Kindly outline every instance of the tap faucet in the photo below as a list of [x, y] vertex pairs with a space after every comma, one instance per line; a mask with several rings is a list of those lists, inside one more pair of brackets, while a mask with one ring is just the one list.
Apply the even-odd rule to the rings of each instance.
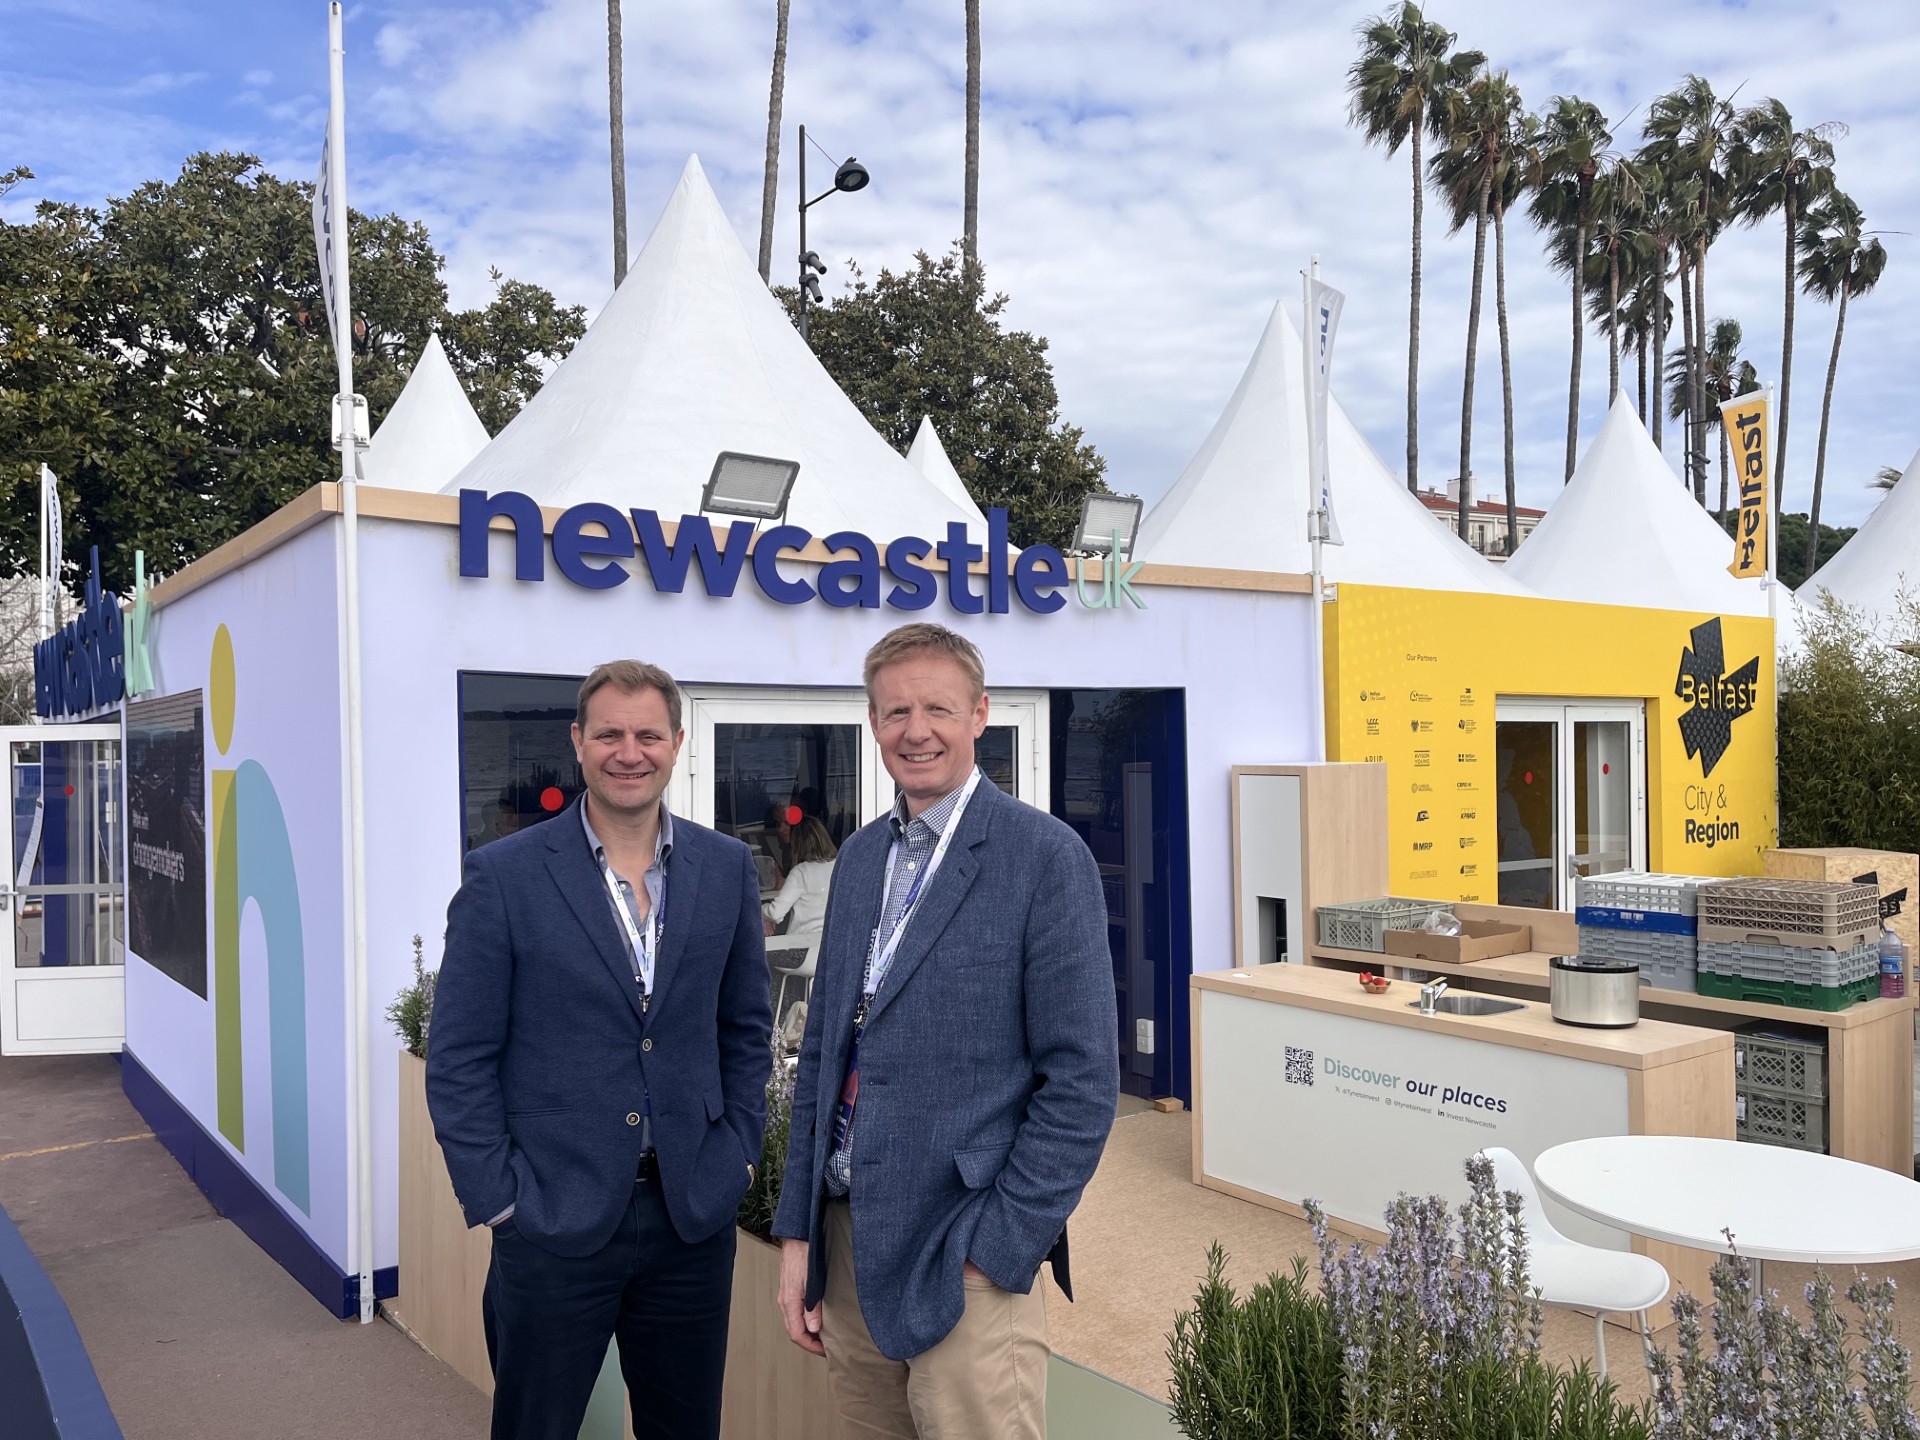
[[1423, 1014], [1430, 1016], [1436, 1014], [1436, 1003], [1440, 997], [1446, 993], [1449, 987], [1449, 979], [1443, 976], [1423, 985], [1419, 993], [1420, 1009]]

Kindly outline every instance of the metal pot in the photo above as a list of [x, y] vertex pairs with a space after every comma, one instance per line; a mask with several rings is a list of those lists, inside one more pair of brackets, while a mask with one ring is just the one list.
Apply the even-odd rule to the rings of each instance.
[[1598, 1028], [1623, 1028], [1635, 1025], [1639, 1017], [1640, 989], [1639, 965], [1631, 962], [1590, 959], [1574, 956], [1556, 956], [1550, 962], [1550, 1006], [1552, 1018], [1559, 1023]]

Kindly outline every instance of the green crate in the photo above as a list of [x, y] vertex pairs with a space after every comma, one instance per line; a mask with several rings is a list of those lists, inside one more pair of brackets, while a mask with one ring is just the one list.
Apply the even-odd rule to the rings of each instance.
[[1844, 1009], [1862, 1001], [1878, 997], [1880, 980], [1877, 974], [1851, 984], [1832, 988], [1717, 974], [1702, 970], [1697, 973], [1697, 993], [1715, 998], [1776, 1004], [1796, 1008], [1830, 1012]]

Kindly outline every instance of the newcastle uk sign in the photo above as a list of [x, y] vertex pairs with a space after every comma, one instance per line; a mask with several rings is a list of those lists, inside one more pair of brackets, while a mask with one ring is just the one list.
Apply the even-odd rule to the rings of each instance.
[[[780, 523], [756, 535], [753, 523], [736, 519], [721, 539], [704, 516], [681, 516], [672, 542], [657, 512], [590, 502], [568, 508], [554, 522], [550, 546], [554, 566], [569, 582], [590, 589], [613, 589], [631, 578], [622, 561], [642, 558], [656, 592], [682, 594], [691, 578], [712, 598], [731, 598], [746, 578], [776, 604], [800, 605], [815, 601], [837, 608], [924, 610], [944, 594], [948, 606], [962, 614], [1008, 614], [1014, 604], [1043, 616], [1063, 609], [1069, 592], [1088, 609], [1147, 608], [1131, 584], [1141, 564], [1105, 566], [1105, 578], [1089, 587], [1084, 576], [1073, 575], [1061, 550], [1042, 543], [1009, 555], [1007, 511], [989, 510], [986, 546], [969, 543], [965, 524], [954, 522], [938, 542], [915, 536], [898, 537], [883, 546], [861, 532], [838, 531], [821, 538], [831, 556], [812, 579], [791, 572], [791, 552], [802, 550], [816, 538], [803, 527]], [[489, 576], [488, 533], [494, 519], [504, 518], [514, 535], [515, 579], [525, 582], [545, 581], [547, 548], [540, 506], [524, 493], [466, 490], [459, 494], [459, 573], [466, 578]], [[926, 562], [930, 556], [945, 566], [944, 584]], [[986, 572], [976, 577], [968, 567], [985, 559]]]

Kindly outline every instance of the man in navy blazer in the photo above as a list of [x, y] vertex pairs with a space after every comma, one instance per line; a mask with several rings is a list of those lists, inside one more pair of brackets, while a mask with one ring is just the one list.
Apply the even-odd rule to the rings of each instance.
[[973, 748], [989, 714], [981, 658], [968, 640], [938, 625], [914, 624], [886, 635], [866, 657], [870, 723], [901, 795], [891, 814], [861, 829], [841, 847], [829, 899], [797, 1078], [787, 1170], [773, 1233], [783, 1238], [780, 1302], [794, 1343], [825, 1356], [844, 1434], [850, 1437], [1043, 1437], [1048, 1344], [1038, 1268], [1049, 1257], [1065, 1290], [1065, 1225], [1098, 1161], [1114, 1118], [1119, 1085], [1115, 998], [1104, 892], [1088, 846], [1065, 824], [1004, 794], [976, 770]]
[[756, 870], [746, 845], [668, 814], [661, 800], [683, 741], [678, 687], [658, 668], [624, 660], [597, 668], [581, 687], [573, 736], [586, 794], [553, 819], [469, 853], [462, 885], [451, 904], [429, 1040], [426, 1096], [454, 1189], [470, 1225], [491, 1225], [493, 1246], [482, 1311], [495, 1379], [494, 1440], [575, 1440], [610, 1341], [617, 1336], [636, 1437], [717, 1438], [734, 1258], [734, 1215], [760, 1157], [772, 1028]]

